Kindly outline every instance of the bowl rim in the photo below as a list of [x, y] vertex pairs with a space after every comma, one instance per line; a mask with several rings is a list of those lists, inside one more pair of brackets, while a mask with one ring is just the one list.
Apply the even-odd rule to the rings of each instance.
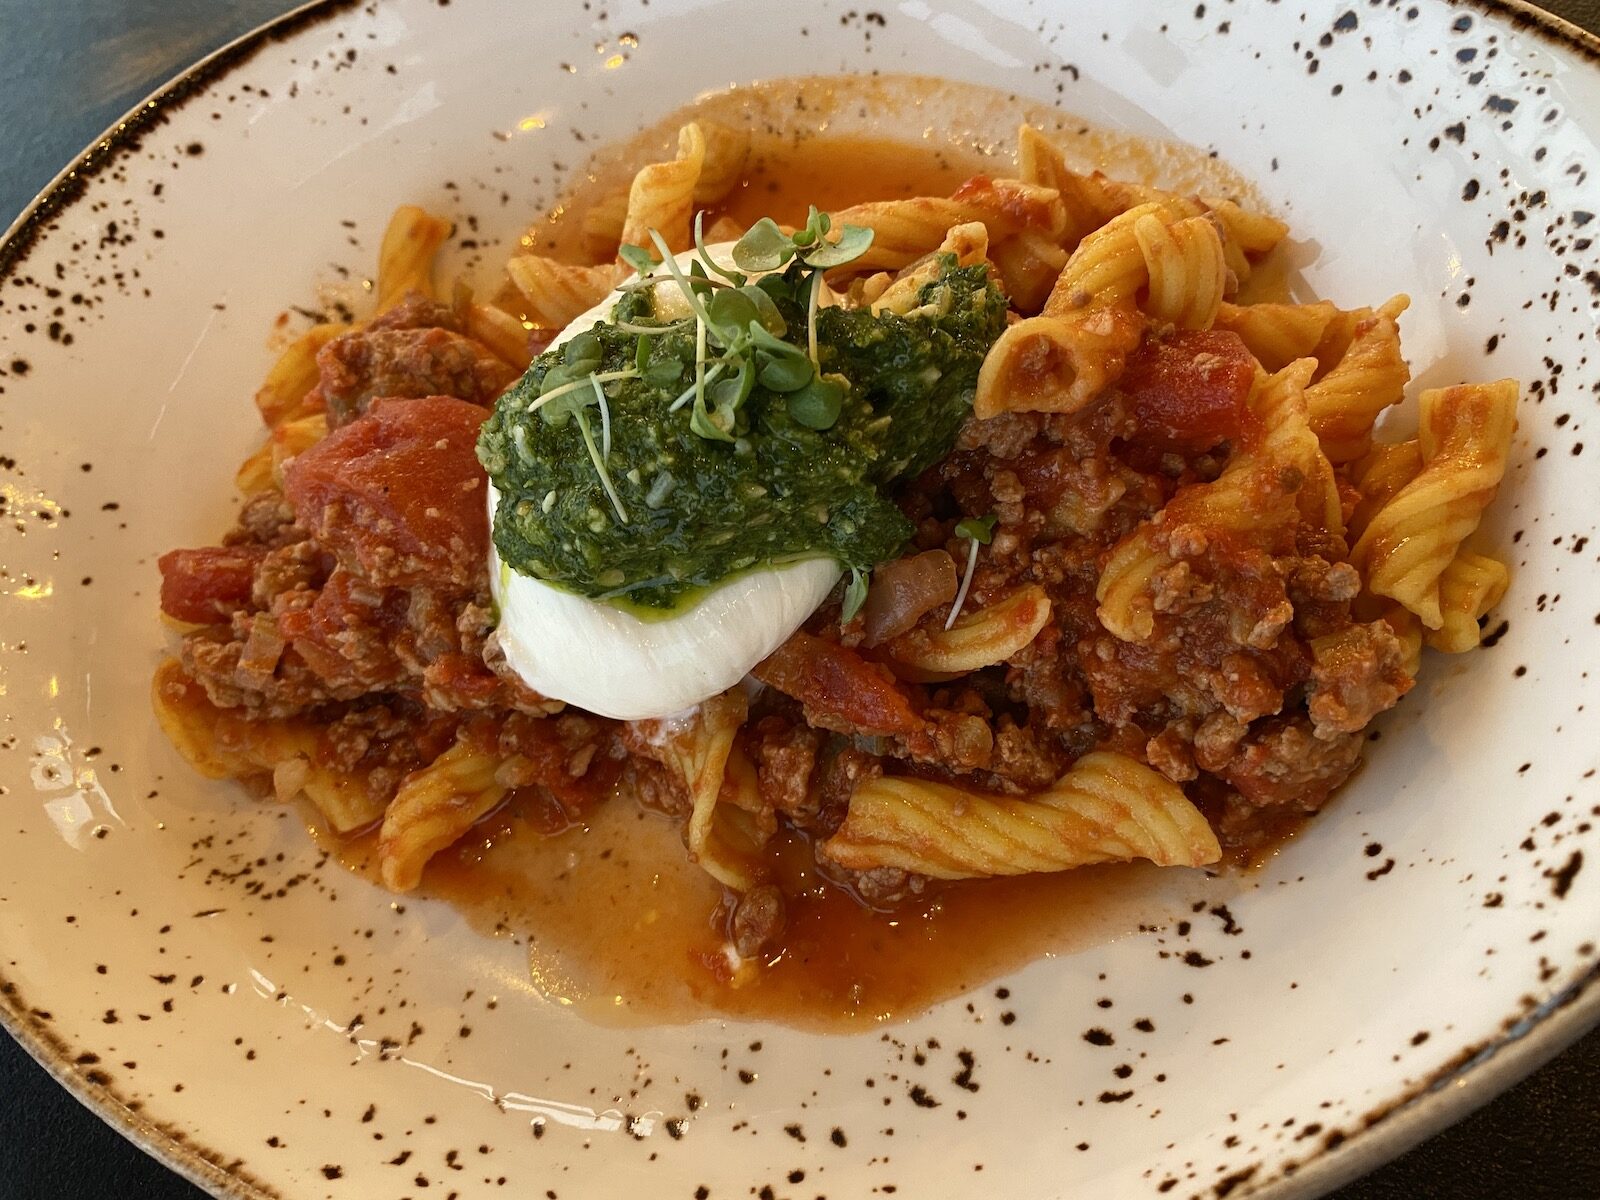
[[[1599, 962], [1531, 1012], [1507, 1021], [1502, 1033], [1466, 1050], [1379, 1108], [1342, 1141], [1267, 1178], [1248, 1181], [1239, 1196], [1270, 1200], [1312, 1200], [1391, 1160], [1480, 1107], [1545, 1064], [1600, 1023]], [[0, 285], [22, 263], [53, 217], [80, 200], [90, 180], [135, 144], [142, 133], [264, 48], [359, 6], [364, 0], [310, 0], [249, 30], [185, 68], [141, 100], [66, 164], [0, 235]], [[72, 1047], [33, 1017], [17, 985], [0, 970], [0, 1025], [37, 1064], [95, 1116], [180, 1176], [222, 1200], [287, 1200], [280, 1193], [237, 1167], [187, 1133], [150, 1119], [108, 1085], [91, 1082], [76, 1065]], [[1525, 0], [1430, 0], [1451, 7], [1472, 8], [1580, 56], [1590, 66], [1600, 71], [1600, 36]]]

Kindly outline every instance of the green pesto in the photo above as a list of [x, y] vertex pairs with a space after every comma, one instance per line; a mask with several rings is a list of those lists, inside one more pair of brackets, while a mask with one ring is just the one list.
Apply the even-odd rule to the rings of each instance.
[[[982, 266], [958, 268], [950, 257], [908, 317], [826, 307], [817, 316], [820, 373], [848, 382], [836, 420], [824, 430], [796, 397], [756, 383], [737, 412], [730, 442], [702, 436], [691, 429], [691, 405], [669, 412], [672, 402], [694, 386], [695, 324], [647, 337], [598, 322], [588, 336], [598, 340], [600, 372], [642, 372], [604, 383], [612, 439], [605, 466], [628, 520], [621, 522], [582, 439], [581, 418], [597, 442], [603, 428], [599, 409], [587, 386], [530, 414], [546, 374], [568, 362], [572, 351], [553, 350], [537, 358], [520, 382], [502, 396], [481, 434], [477, 453], [501, 495], [492, 530], [496, 548], [510, 567], [583, 595], [621, 602], [638, 611], [674, 609], [716, 583], [755, 567], [815, 556], [834, 557], [843, 567], [866, 569], [897, 554], [913, 530], [891, 497], [892, 484], [916, 475], [948, 454], [971, 405], [981, 360], [1005, 326], [1006, 301]], [[807, 346], [804, 274], [793, 265], [782, 275], [760, 280], [786, 324], [783, 341]], [[618, 302], [612, 320], [656, 326], [648, 291], [638, 291]]]

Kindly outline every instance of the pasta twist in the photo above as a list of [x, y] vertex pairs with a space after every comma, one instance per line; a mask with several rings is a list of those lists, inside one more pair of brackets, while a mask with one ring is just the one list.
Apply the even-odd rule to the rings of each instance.
[[1379, 511], [1404, 487], [1411, 482], [1422, 469], [1422, 453], [1418, 441], [1414, 438], [1403, 442], [1375, 444], [1367, 455], [1351, 466], [1350, 477], [1361, 497], [1351, 514], [1348, 524], [1349, 537], [1358, 540], [1375, 514]]
[[303, 401], [319, 380], [318, 351], [331, 340], [351, 330], [353, 326], [331, 323], [315, 325], [291, 342], [271, 368], [255, 396], [255, 404], [265, 424], [274, 427], [285, 420], [302, 415]]
[[893, 867], [941, 879], [973, 878], [1057, 871], [1099, 862], [1147, 859], [1161, 866], [1202, 866], [1220, 859], [1220, 848], [1212, 830], [1177, 785], [1133, 758], [1109, 750], [1085, 754], [1050, 789], [1024, 798], [992, 796], [950, 785], [908, 778], [877, 777], [855, 787], [843, 826], [821, 848], [826, 857], [851, 870]]
[[1044, 306], [1045, 315], [1062, 315], [1089, 307], [1113, 306], [1125, 302], [1133, 302], [1150, 283], [1145, 255], [1134, 229], [1147, 216], [1159, 218], [1165, 225], [1202, 213], [1200, 203], [1174, 196], [1132, 207], [1085, 236], [1069, 258]]
[[874, 239], [866, 253], [849, 264], [852, 271], [881, 269], [900, 270], [937, 248], [953, 227], [979, 222], [986, 227], [989, 239], [997, 241], [1029, 230], [1051, 239], [1059, 238], [1066, 222], [1064, 210], [1056, 190], [1013, 180], [993, 180], [979, 176], [949, 197], [923, 197], [863, 203], [832, 212], [833, 225], [853, 224], [874, 230]]
[[1397, 319], [1409, 304], [1409, 298], [1400, 294], [1376, 309], [1357, 314], [1349, 345], [1333, 366], [1305, 392], [1312, 427], [1330, 460], [1338, 464], [1360, 458], [1370, 448], [1374, 423], [1384, 409], [1401, 401], [1410, 373], [1401, 351]]
[[704, 140], [704, 150], [700, 172], [694, 187], [694, 205], [707, 206], [720, 203], [737, 187], [745, 172], [751, 149], [751, 136], [748, 129], [737, 129], [712, 120], [702, 119], [696, 122]]
[[890, 641], [885, 648], [901, 677], [927, 681], [951, 679], [1009, 659], [1029, 645], [1049, 621], [1052, 607], [1042, 587], [1029, 583], [990, 605], [961, 616], [949, 629], [927, 630], [916, 628]]
[[1025, 231], [1015, 236], [998, 242], [991, 250], [991, 256], [998, 271], [1005, 291], [1015, 309], [1024, 314], [1038, 314], [1068, 258], [1067, 252], [1053, 241], [1041, 234]]
[[1055, 189], [1061, 198], [1066, 219], [1061, 241], [1068, 244], [1076, 243], [1086, 234], [1104, 224], [1133, 203], [1124, 186], [1096, 172], [1086, 175], [1070, 170], [1060, 150], [1041, 133], [1029, 125], [1024, 124], [1019, 128], [1017, 157], [1019, 177], [1026, 182]]
[[1215, 224], [1206, 217], [1189, 217], [1167, 224], [1151, 213], [1139, 219], [1132, 229], [1142, 255], [1148, 281], [1148, 297], [1143, 307], [1152, 318], [1186, 329], [1206, 329], [1214, 323], [1224, 294], [1227, 270], [1222, 241]]
[[623, 271], [615, 265], [582, 266], [564, 263], [543, 256], [520, 255], [507, 260], [506, 269], [511, 281], [524, 300], [529, 318], [537, 325], [560, 329], [603, 300], [615, 285]]
[[1214, 326], [1237, 334], [1261, 365], [1269, 371], [1278, 371], [1296, 359], [1314, 356], [1331, 324], [1340, 312], [1331, 302], [1322, 301], [1314, 304], [1257, 303], [1248, 305], [1220, 304]]
[[1461, 653], [1477, 648], [1481, 641], [1482, 632], [1479, 622], [1504, 596], [1509, 586], [1509, 570], [1505, 564], [1493, 558], [1462, 549], [1445, 569], [1439, 581], [1441, 624], [1437, 630], [1429, 630], [1421, 636], [1429, 647], [1447, 653]]
[[381, 314], [398, 304], [408, 293], [415, 291], [434, 299], [433, 264], [437, 252], [452, 231], [451, 223], [414, 206], [404, 206], [396, 210], [387, 227], [380, 246], [376, 286], [377, 312]]
[[657, 230], [672, 251], [680, 252], [690, 247], [696, 194], [707, 153], [707, 140], [700, 124], [692, 122], [679, 130], [677, 155], [672, 161], [647, 165], [635, 175], [630, 188], [620, 243], [652, 247], [650, 231]]
[[469, 738], [463, 737], [430, 764], [406, 777], [384, 814], [377, 850], [380, 877], [385, 886], [395, 892], [410, 892], [419, 885], [428, 860], [460, 839], [471, 827], [502, 802], [509, 789], [497, 780], [498, 757]]
[[661, 744], [663, 761], [680, 776], [687, 789], [692, 807], [685, 836], [691, 858], [723, 885], [739, 891], [749, 890], [754, 881], [748, 868], [718, 834], [718, 809], [736, 737], [749, 709], [743, 692], [736, 688], [701, 704], [688, 719], [641, 723]]
[[1493, 383], [1427, 390], [1422, 393], [1419, 442], [1423, 468], [1373, 516], [1351, 554], [1352, 561], [1364, 573], [1371, 592], [1392, 598], [1417, 615], [1430, 631], [1444, 627], [1439, 581], [1465, 539], [1476, 529], [1504, 474], [1516, 425], [1517, 383], [1506, 378]]

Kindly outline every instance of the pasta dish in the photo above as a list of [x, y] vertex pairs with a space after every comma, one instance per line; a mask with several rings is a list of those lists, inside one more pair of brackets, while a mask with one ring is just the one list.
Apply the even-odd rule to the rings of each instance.
[[759, 988], [804, 907], [825, 891], [875, 921], [980, 880], [1129, 862], [1216, 870], [1270, 849], [1356, 772], [1370, 722], [1412, 689], [1424, 651], [1471, 651], [1509, 573], [1471, 540], [1506, 471], [1519, 391], [1512, 379], [1424, 390], [1398, 421], [1410, 374], [1400, 343], [1403, 294], [1369, 307], [1259, 295], [1287, 226], [1249, 202], [1106, 177], [1024, 123], [1011, 162], [936, 194], [880, 194], [750, 218], [753, 132], [703, 116], [681, 126], [676, 148], [583, 214], [587, 263], [520, 245], [495, 288], [436, 287], [432, 263], [451, 225], [412, 206], [397, 211], [382, 244], [370, 318], [309, 328], [286, 349], [255, 398], [267, 437], [236, 475], [245, 504], [221, 542], [163, 556], [161, 606], [179, 636], [152, 689], [160, 725], [198, 771], [308, 802], [335, 838], [365, 837], [380, 882], [399, 894], [428, 887], [431, 865], [512, 811], [554, 843], [619, 806], [679, 832], [684, 859], [715, 882], [709, 912], [659, 913], [664, 922], [713, 923], [705, 988]]

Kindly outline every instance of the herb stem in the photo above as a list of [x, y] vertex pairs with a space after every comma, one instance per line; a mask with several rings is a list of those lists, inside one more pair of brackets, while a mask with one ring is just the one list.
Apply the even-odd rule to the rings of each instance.
[[808, 353], [817, 376], [821, 374], [818, 346], [817, 317], [823, 276], [822, 270], [815, 270], [812, 275], [808, 306]]
[[617, 321], [613, 323], [615, 328], [628, 333], [646, 336], [653, 336], [671, 333], [676, 331], [689, 323], [689, 317], [681, 320], [658, 326], [646, 326], [624, 321]]
[[[712, 324], [710, 317], [693, 285], [682, 270], [661, 234], [656, 229], [651, 229], [649, 234], [663, 257], [662, 264], [679, 287], [685, 299], [703, 326]], [[715, 281], [706, 279], [695, 281], [709, 284]]]
[[602, 422], [602, 460], [608, 463], [611, 450], [611, 421], [608, 402], [604, 388], [596, 376], [590, 375], [590, 380], [596, 395]]
[[575, 414], [584, 443], [604, 489], [614, 508], [620, 522], [625, 525], [629, 523], [629, 519], [596, 445], [585, 414], [581, 410]]
[[978, 555], [979, 541], [975, 537], [969, 539], [969, 553], [965, 572], [953, 606], [944, 626], [945, 631], [951, 629], [963, 608], [975, 570]]
[[597, 373], [559, 386], [540, 396], [528, 406], [526, 411], [531, 414], [555, 399], [588, 385], [592, 379], [601, 383], [622, 379], [638, 378], [639, 374], [637, 370], [623, 370]]
[[[697, 378], [696, 383], [684, 390], [668, 407], [668, 412], [676, 412], [695, 397], [702, 381]], [[709, 384], [717, 379], [724, 369], [726, 363], [716, 362], [705, 374], [703, 383]]]

